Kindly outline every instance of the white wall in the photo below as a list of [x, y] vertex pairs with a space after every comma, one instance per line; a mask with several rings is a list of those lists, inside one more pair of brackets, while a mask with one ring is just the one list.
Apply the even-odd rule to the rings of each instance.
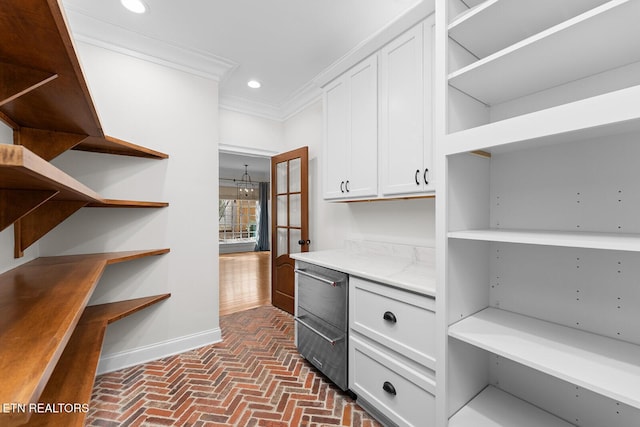
[[99, 370], [111, 370], [221, 340], [218, 313], [217, 212], [218, 182], [218, 82], [79, 42], [77, 51], [106, 134], [167, 153], [169, 160], [155, 160], [70, 151], [53, 161], [56, 165], [107, 198], [168, 201], [171, 206], [163, 209], [122, 209], [84, 208], [40, 240], [41, 255], [53, 255], [170, 247], [170, 254], [109, 266], [99, 283], [90, 304], [101, 303], [170, 292], [172, 298], [112, 324], [108, 329]]
[[434, 246], [435, 237], [435, 199], [425, 199], [348, 203], [325, 202], [322, 198], [322, 149], [323, 139], [322, 102], [318, 101], [288, 120], [284, 124], [284, 136], [287, 149], [291, 149], [306, 145], [309, 146], [309, 176], [310, 193], [309, 197], [311, 250], [319, 250], [339, 248], [343, 247], [345, 239], [359, 239], [430, 246]]
[[229, 146], [240, 147], [253, 150], [260, 152], [265, 151], [268, 153], [278, 153], [284, 151], [283, 136], [283, 123], [279, 121], [263, 118], [221, 108], [219, 113], [220, 121], [220, 143]]
[[321, 176], [322, 170], [321, 164], [323, 136], [323, 115], [322, 102], [318, 101], [287, 120], [284, 124], [284, 139], [287, 151], [303, 146], [309, 146], [309, 239], [311, 240], [310, 251], [339, 248], [343, 247], [344, 240], [350, 228], [350, 218], [348, 205], [339, 203], [327, 203], [322, 200], [322, 180]]

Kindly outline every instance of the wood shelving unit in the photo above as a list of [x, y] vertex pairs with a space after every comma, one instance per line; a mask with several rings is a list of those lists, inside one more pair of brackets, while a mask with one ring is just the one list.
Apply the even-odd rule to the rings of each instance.
[[4, 187], [0, 192], [0, 231], [15, 223], [15, 253], [18, 257], [22, 255], [24, 250], [82, 207], [159, 208], [168, 206], [167, 202], [155, 202], [106, 199], [22, 146], [0, 144], [0, 177]]
[[112, 137], [105, 136], [75, 53], [73, 42], [67, 29], [64, 14], [57, 0], [18, 2], [4, 7], [0, 12], [0, 34], [4, 35], [0, 51], [2, 58], [3, 81], [0, 93], [0, 117], [16, 131], [16, 140], [44, 159], [49, 160], [69, 149], [152, 158], [167, 158], [165, 154]]
[[[169, 206], [164, 202], [106, 199], [51, 164], [50, 160], [70, 149], [153, 159], [167, 159], [166, 154], [104, 134], [80, 66], [59, 0], [11, 0], [0, 9], [0, 120], [12, 128], [14, 145], [0, 144], [0, 231], [14, 224], [16, 258], [22, 256], [24, 250], [82, 207], [155, 208]], [[167, 298], [169, 293], [90, 307], [86, 306], [105, 267], [110, 264], [168, 253], [169, 248], [96, 254], [38, 258], [0, 275], [0, 335], [2, 342], [0, 349], [0, 403], [19, 405], [34, 403], [88, 403], [106, 329], [108, 324]], [[22, 424], [56, 426], [83, 425], [84, 412], [36, 414], [2, 406], [0, 424], [9, 426]]]
[[[77, 404], [89, 404], [96, 370], [99, 360], [103, 339], [108, 325], [158, 302], [168, 298], [170, 294], [159, 295], [118, 302], [86, 307], [79, 321], [38, 402], [45, 404], [56, 404], [60, 402], [73, 402]], [[55, 425], [63, 427], [83, 426], [86, 413], [81, 411], [67, 413], [47, 414], [34, 414], [29, 421], [29, 426], [48, 426]]]
[[[167, 253], [170, 249], [159, 249], [96, 254], [39, 258], [0, 275], [0, 307], [3, 315], [0, 321], [0, 334], [3, 338], [3, 345], [0, 349], [0, 369], [3, 379], [0, 389], [0, 401], [14, 403], [25, 404], [37, 402], [66, 347], [84, 312], [93, 314], [86, 314], [85, 323], [91, 323], [94, 334], [80, 331], [73, 347], [69, 347], [69, 358], [84, 357], [87, 355], [76, 355], [76, 351], [85, 352], [91, 347], [85, 347], [84, 340], [90, 343], [105, 331], [101, 321], [122, 317], [115, 314], [124, 307], [125, 303], [116, 303], [100, 309], [100, 313], [110, 310], [112, 314], [106, 314], [96, 317], [97, 309], [86, 312], [85, 308], [106, 265]], [[67, 374], [81, 382], [93, 377], [95, 371], [80, 375], [88, 365], [76, 366], [77, 375]], [[12, 424], [20, 424], [27, 421], [24, 417], [29, 414], [1, 414]], [[143, 308], [153, 300], [143, 302], [139, 301], [122, 312], [126, 314], [137, 306]], [[52, 394], [63, 391], [53, 387]]]

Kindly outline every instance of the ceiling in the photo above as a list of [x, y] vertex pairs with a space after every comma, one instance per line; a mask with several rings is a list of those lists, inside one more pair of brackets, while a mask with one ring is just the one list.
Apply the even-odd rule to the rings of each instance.
[[[76, 39], [109, 44], [175, 63], [183, 62], [186, 69], [196, 70], [204, 74], [218, 74], [220, 78], [220, 101], [222, 106], [228, 105], [273, 111], [275, 115], [294, 99], [309, 91], [319, 90], [310, 82], [319, 74], [422, 0], [144, 0], [150, 11], [142, 16], [124, 10], [119, 0], [62, 0], [72, 33]], [[249, 89], [246, 84], [249, 79], [258, 79], [262, 84], [261, 89]]]

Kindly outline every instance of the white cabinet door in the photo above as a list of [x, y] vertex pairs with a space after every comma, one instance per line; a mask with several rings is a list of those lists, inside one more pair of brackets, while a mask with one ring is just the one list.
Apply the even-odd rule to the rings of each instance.
[[424, 177], [425, 173], [424, 162], [425, 133], [424, 120], [425, 116], [424, 85], [423, 25], [419, 24], [381, 49], [381, 86], [380, 130], [381, 144], [381, 183], [383, 195], [408, 194], [424, 191]]
[[377, 113], [378, 109], [377, 98], [377, 56], [373, 55], [347, 72], [347, 83], [349, 88], [350, 110], [350, 146], [349, 157], [350, 163], [345, 184], [346, 198], [358, 197], [370, 197], [377, 196], [378, 166], [378, 142]]
[[324, 199], [345, 199], [377, 196], [377, 157], [378, 153], [377, 134], [377, 56], [373, 55], [351, 69], [324, 88], [324, 125], [325, 133], [324, 156]]
[[343, 198], [344, 194], [345, 176], [347, 172], [348, 114], [348, 94], [345, 79], [341, 77], [325, 88], [323, 93], [324, 113], [324, 142], [323, 177], [323, 193], [325, 199]]

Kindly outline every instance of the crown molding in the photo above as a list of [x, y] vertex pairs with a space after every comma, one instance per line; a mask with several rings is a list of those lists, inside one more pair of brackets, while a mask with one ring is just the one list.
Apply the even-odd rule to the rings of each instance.
[[165, 66], [220, 82], [228, 72], [229, 73], [239, 65], [235, 62], [197, 50], [175, 45], [125, 29], [116, 25], [89, 16], [72, 8], [66, 8], [66, 13], [75, 40], [110, 50], [150, 62]]
[[294, 116], [321, 99], [322, 91], [314, 82], [309, 82], [291, 94], [282, 104], [281, 110], [282, 114], [282, 120], [285, 121]]
[[381, 29], [360, 43], [335, 62], [312, 79], [312, 83], [321, 88], [355, 65], [380, 49], [385, 45], [427, 17], [435, 11], [435, 2], [428, 0], [421, 0], [397, 18]]
[[219, 97], [219, 108], [255, 116], [271, 120], [279, 121], [283, 120], [282, 112], [280, 107], [270, 104], [252, 100], [245, 98], [236, 96], [220, 94]]

